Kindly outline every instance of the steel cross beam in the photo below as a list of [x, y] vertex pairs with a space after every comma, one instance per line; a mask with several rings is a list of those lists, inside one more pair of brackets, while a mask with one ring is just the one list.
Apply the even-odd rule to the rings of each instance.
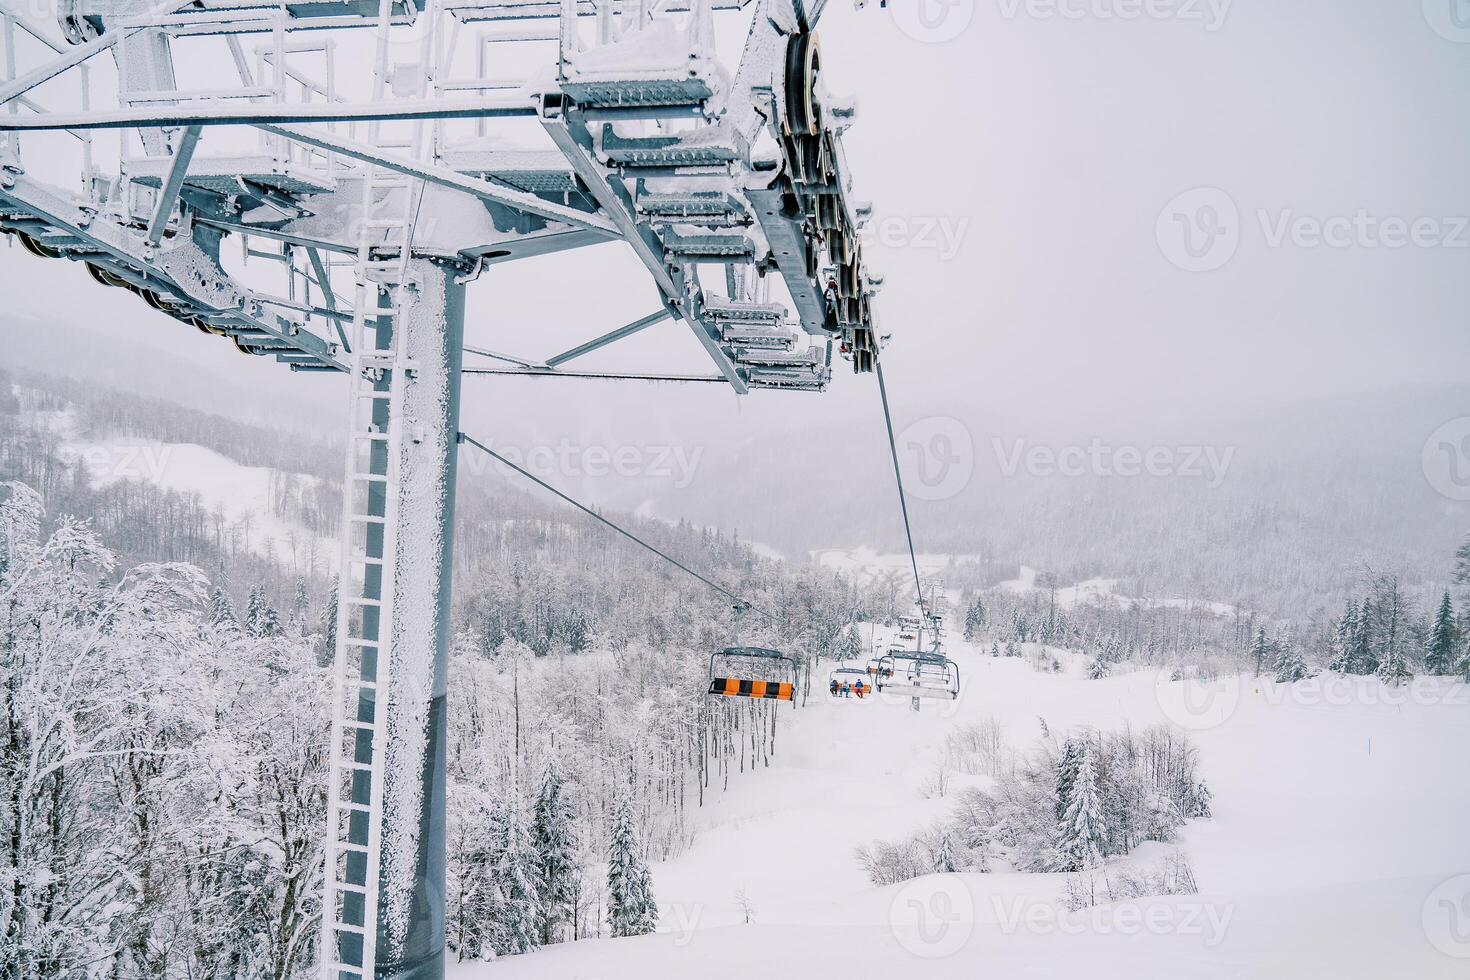
[[[231, 106], [216, 104], [193, 106], [182, 104], [79, 113], [49, 113], [30, 117], [0, 116], [0, 131], [32, 131], [175, 127], [180, 126], [261, 125], [293, 123], [535, 117], [536, 109], [523, 100], [481, 98], [458, 100], [428, 99], [400, 100], [384, 103], [337, 103], [285, 104], [253, 103]], [[24, 93], [22, 89], [0, 99], [0, 103]]]
[[259, 125], [262, 130], [286, 138], [470, 194], [482, 199], [521, 211], [588, 230], [616, 235], [618, 230], [613, 223], [595, 214], [547, 201], [532, 194], [493, 184], [487, 181], [469, 177], [445, 167], [423, 163], [336, 135], [287, 126]]

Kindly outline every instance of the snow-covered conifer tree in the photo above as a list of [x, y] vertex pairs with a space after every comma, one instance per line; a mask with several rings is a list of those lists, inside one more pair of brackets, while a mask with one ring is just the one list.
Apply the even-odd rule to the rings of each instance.
[[1084, 742], [1062, 823], [1059, 848], [1073, 863], [1074, 869], [1091, 867], [1100, 862], [1103, 842], [1107, 837], [1092, 741]]
[[1362, 603], [1354, 625], [1350, 662], [1350, 672], [1363, 675], [1374, 674], [1380, 666], [1380, 659], [1375, 649], [1375, 634], [1374, 623], [1376, 612], [1371, 597], [1365, 597]]
[[1279, 647], [1274, 665], [1276, 682], [1289, 684], [1303, 679], [1309, 675], [1307, 665], [1290, 640], [1284, 640]]
[[1399, 645], [1394, 645], [1389, 647], [1376, 670], [1376, 674], [1388, 684], [1396, 686], [1401, 683], [1412, 678], [1413, 672]]
[[652, 932], [657, 922], [657, 906], [652, 893], [650, 874], [641, 856], [630, 810], [627, 802], [619, 805], [614, 821], [608, 855], [608, 919], [613, 937], [637, 936]]
[[534, 809], [531, 836], [538, 860], [537, 886], [542, 908], [541, 943], [548, 944], [561, 941], [562, 926], [571, 919], [579, 889], [578, 844], [574, 821], [576, 816], [564, 794], [564, 784], [553, 762], [547, 766]]
[[492, 940], [496, 952], [501, 955], [525, 953], [537, 945], [543, 912], [537, 886], [538, 860], [526, 822], [514, 803], [505, 803], [502, 815], [503, 838], [497, 861], [492, 872], [496, 886], [489, 913], [495, 925]]
[[1070, 803], [1072, 794], [1082, 753], [1082, 745], [1080, 740], [1070, 736], [1064, 741], [1060, 757], [1056, 765], [1056, 799], [1055, 808], [1056, 818], [1059, 824], [1064, 820], [1066, 811]]
[[940, 835], [934, 855], [935, 872], [940, 873], [954, 873], [958, 869], [952, 841], [949, 834], [945, 832]]
[[1455, 666], [1455, 652], [1458, 644], [1457, 627], [1449, 592], [1446, 590], [1443, 595], [1432, 626], [1424, 658], [1424, 670], [1427, 675], [1442, 675], [1449, 674]]
[[1262, 674], [1266, 665], [1272, 661], [1272, 645], [1266, 636], [1264, 627], [1260, 627], [1248, 652], [1253, 662], [1256, 675]]
[[237, 625], [237, 618], [232, 604], [227, 594], [219, 587], [215, 587], [210, 594], [207, 612], [208, 621], [215, 625]]
[[965, 640], [974, 641], [985, 628], [987, 611], [978, 595], [967, 609], [964, 630]]

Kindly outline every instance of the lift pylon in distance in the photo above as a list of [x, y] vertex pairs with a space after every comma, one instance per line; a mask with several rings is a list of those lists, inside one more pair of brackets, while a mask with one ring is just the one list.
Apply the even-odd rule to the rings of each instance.
[[[36, 257], [74, 262], [91, 278], [186, 326], [176, 343], [222, 343], [302, 372], [345, 372], [351, 380], [339, 619], [321, 973], [331, 980], [443, 976], [443, 711], [458, 391], [463, 355], [490, 359], [494, 371], [538, 378], [619, 377], [615, 372], [581, 372], [582, 358], [649, 329], [709, 360], [709, 375], [740, 393], [763, 388], [823, 391], [838, 359], [871, 372], [879, 349], [871, 299], [877, 287], [858, 235], [869, 209], [855, 200], [841, 142], [855, 112], [823, 91], [816, 25], [823, 0], [378, 0], [339, 4], [291, 0], [265, 6], [229, 0], [68, 0], [55, 22], [6, 2], [1, 4], [0, 229]], [[650, 313], [631, 323], [592, 325], [587, 341], [565, 351], [499, 353], [462, 345], [467, 284], [496, 265], [613, 241], [632, 251], [646, 272]], [[716, 23], [734, 24], [747, 35], [738, 61], [720, 62], [712, 42]], [[655, 364], [627, 376], [660, 377]]]

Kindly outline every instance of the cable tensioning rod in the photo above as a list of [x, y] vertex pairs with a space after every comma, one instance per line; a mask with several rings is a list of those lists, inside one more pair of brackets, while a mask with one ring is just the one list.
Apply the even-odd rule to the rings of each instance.
[[917, 602], [921, 612], [925, 611], [922, 585], [918, 569], [905, 493], [884, 376], [880, 360], [875, 358], [874, 364], [878, 382], [888, 440], [890, 447], [907, 542], [916, 589]]
[[701, 574], [561, 491], [464, 432], [458, 434], [459, 441], [473, 446], [591, 517], [735, 602], [738, 610], [752, 610], [773, 621], [777, 618], [770, 613], [756, 606]]

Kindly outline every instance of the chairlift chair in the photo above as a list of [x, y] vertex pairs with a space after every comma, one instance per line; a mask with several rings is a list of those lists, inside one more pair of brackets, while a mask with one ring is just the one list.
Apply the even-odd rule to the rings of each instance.
[[711, 656], [709, 670], [710, 685], [708, 693], [713, 696], [788, 701], [794, 702], [797, 677], [797, 665], [793, 659], [775, 650], [744, 646], [725, 648]]
[[866, 672], [871, 680], [879, 676], [883, 671], [887, 671], [891, 676], [891, 666], [883, 664], [883, 658], [877, 657], [869, 660], [866, 668]]
[[863, 691], [870, 691], [876, 689], [876, 682], [866, 669], [854, 667], [839, 667], [829, 672], [829, 693], [834, 697], [839, 697], [842, 685], [846, 684], [855, 691], [860, 683]]
[[885, 654], [880, 660], [876, 681], [877, 690], [911, 698], [944, 699], [954, 700], [958, 698], [960, 687], [960, 674], [957, 664], [940, 653], [906, 652]]

